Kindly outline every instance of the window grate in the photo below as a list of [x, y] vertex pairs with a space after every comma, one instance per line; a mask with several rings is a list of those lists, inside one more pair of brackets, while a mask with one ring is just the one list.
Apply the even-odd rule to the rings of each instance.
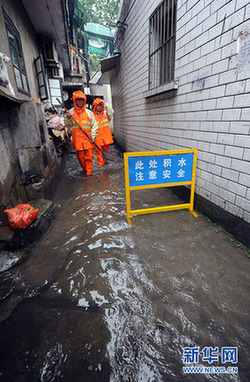
[[158, 7], [149, 19], [150, 24], [149, 45], [149, 89], [152, 89], [170, 82], [174, 80], [175, 56], [176, 23], [176, 6], [177, 0], [164, 0]]

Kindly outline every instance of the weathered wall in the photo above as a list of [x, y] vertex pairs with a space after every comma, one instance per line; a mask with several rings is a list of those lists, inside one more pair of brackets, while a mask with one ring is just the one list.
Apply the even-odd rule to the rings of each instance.
[[11, 83], [14, 89], [15, 96], [9, 94], [3, 86], [0, 86], [0, 206], [0, 222], [6, 223], [6, 217], [3, 211], [6, 208], [10, 208], [20, 203], [24, 203], [33, 198], [41, 198], [46, 190], [48, 184], [55, 174], [60, 162], [53, 143], [49, 138], [42, 105], [31, 100], [39, 97], [34, 64], [34, 60], [38, 55], [38, 48], [36, 35], [24, 9], [21, 2], [0, 0], [0, 29], [2, 33], [0, 43], [0, 51], [10, 57], [10, 53], [4, 21], [5, 12], [16, 28], [20, 35], [29, 89], [29, 95], [17, 90], [12, 62], [8, 64], [8, 71]]
[[1, 99], [0, 106], [0, 201], [0, 220], [6, 223], [6, 218], [3, 212], [5, 208], [10, 208], [20, 203], [24, 203], [33, 198], [40, 198], [46, 190], [48, 184], [55, 174], [60, 164], [60, 160], [57, 155], [53, 142], [49, 139], [48, 132], [41, 105], [30, 101], [19, 104]]
[[[208, 201], [250, 224], [250, 93], [249, 68], [245, 72], [238, 69], [237, 40], [240, 34], [246, 30], [250, 31], [250, 6], [248, 0], [178, 0], [177, 5], [177, 27], [175, 77], [178, 82], [178, 90], [174, 93], [167, 93], [146, 99], [144, 92], [148, 91], [148, 49], [149, 17], [160, 2], [137, 0], [125, 20], [128, 25], [120, 48], [121, 54], [121, 63], [116, 76], [112, 80], [112, 89], [114, 114], [115, 140], [127, 151], [162, 150], [188, 148], [198, 148], [198, 155], [196, 185], [196, 193]], [[198, 91], [195, 86], [200, 78], [204, 86]]]
[[[9, 114], [6, 111], [6, 105], [2, 101], [0, 104], [0, 195], [1, 199], [0, 214], [0, 220], [6, 220], [3, 211], [5, 207], [10, 205], [11, 200], [14, 206], [19, 203], [21, 199], [25, 201], [27, 200], [27, 197], [24, 186], [22, 186], [21, 174], [21, 170], [18, 158], [17, 151], [16, 153], [13, 137], [11, 130]], [[12, 107], [8, 109], [11, 111]]]
[[27, 15], [20, 1], [10, 0], [0, 0], [1, 11], [0, 12], [0, 28], [1, 32], [0, 47], [0, 51], [10, 57], [10, 52], [7, 37], [3, 14], [2, 10], [4, 10], [16, 28], [20, 35], [25, 64], [26, 71], [28, 79], [29, 91], [31, 93], [27, 95], [17, 90], [16, 83], [14, 76], [13, 66], [9, 62], [8, 66], [7, 64], [10, 81], [14, 89], [15, 95], [18, 98], [22, 99], [39, 98], [39, 93], [36, 78], [34, 62], [34, 59], [38, 57], [39, 53], [36, 34]]

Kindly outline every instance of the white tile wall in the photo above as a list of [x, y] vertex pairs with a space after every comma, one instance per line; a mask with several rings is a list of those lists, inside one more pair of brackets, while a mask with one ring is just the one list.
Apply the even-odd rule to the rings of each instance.
[[[188, 148], [198, 148], [198, 155], [196, 181], [196, 193], [250, 223], [250, 72], [243, 73], [237, 71], [237, 39], [240, 33], [250, 29], [250, 11], [249, 0], [178, 0], [175, 79], [180, 83], [175, 95], [161, 94], [152, 98], [145, 98], [143, 93], [148, 89], [148, 47], [149, 17], [160, 2], [155, 0], [137, 0], [134, 5], [126, 21], [128, 25], [121, 48], [121, 64], [116, 76], [112, 78], [113, 107], [115, 111], [114, 120], [114, 132], [116, 141], [128, 151], [143, 151]], [[201, 75], [205, 77], [203, 89], [194, 91], [193, 84], [194, 79]]]

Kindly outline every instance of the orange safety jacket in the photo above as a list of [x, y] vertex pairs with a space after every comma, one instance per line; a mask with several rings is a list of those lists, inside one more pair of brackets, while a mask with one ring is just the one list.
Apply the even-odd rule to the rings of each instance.
[[[73, 146], [76, 151], [81, 150], [86, 150], [94, 148], [94, 146], [92, 142], [85, 135], [81, 129], [80, 129], [75, 121], [73, 121], [72, 132], [72, 140]], [[74, 118], [89, 136], [91, 135], [91, 123], [89, 115], [85, 110], [81, 112], [79, 116], [75, 109], [72, 115]]]
[[97, 139], [96, 137], [95, 141], [98, 146], [102, 146], [104, 145], [103, 136], [103, 128], [101, 122], [101, 114], [99, 117], [98, 115], [95, 111], [94, 109], [93, 112], [93, 113], [96, 120], [98, 124], [98, 128]]
[[104, 109], [104, 102], [100, 115], [96, 112], [96, 108], [98, 104], [102, 101], [100, 98], [96, 98], [93, 103], [94, 107], [93, 113], [98, 124], [99, 125], [97, 139], [96, 137], [96, 142], [99, 146], [108, 145], [114, 142], [112, 136], [111, 130], [110, 129], [108, 116], [105, 114]]
[[104, 115], [101, 119], [100, 124], [102, 127], [103, 131], [103, 135], [104, 145], [112, 144], [114, 142], [110, 128], [109, 124], [109, 120], [107, 116], [104, 113]]

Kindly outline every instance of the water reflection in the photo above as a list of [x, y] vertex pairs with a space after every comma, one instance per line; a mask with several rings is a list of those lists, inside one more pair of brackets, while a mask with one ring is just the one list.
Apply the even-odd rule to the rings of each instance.
[[111, 334], [111, 340], [107, 347], [108, 355], [112, 366], [111, 382], [122, 381], [144, 381], [148, 380], [163, 381], [161, 375], [165, 370], [166, 366], [161, 353], [155, 345], [160, 339], [160, 334], [155, 325], [156, 319], [150, 302], [144, 294], [143, 289], [152, 290], [154, 287], [152, 282], [148, 280], [141, 266], [134, 255], [126, 254], [126, 261], [118, 261], [117, 259], [101, 260], [102, 267], [104, 271], [103, 276], [108, 278], [111, 291], [111, 297], [113, 302], [111, 308], [105, 310], [105, 319]]
[[[89, 381], [114, 382], [231, 381], [246, 382], [248, 373], [246, 360], [249, 341], [249, 325], [246, 306], [248, 296], [246, 291], [247, 265], [238, 250], [233, 249], [227, 244], [227, 261], [223, 253], [225, 244], [215, 237], [213, 228], [205, 224], [202, 218], [195, 220], [185, 211], [134, 218], [132, 227], [127, 224], [122, 160], [117, 156], [117, 161], [102, 169], [95, 168], [93, 178], [84, 178], [74, 156], [70, 157], [54, 200], [58, 207], [55, 223], [48, 234], [31, 249], [31, 254], [22, 266], [6, 271], [2, 278], [6, 284], [11, 278], [12, 284], [4, 300], [9, 303], [9, 296], [15, 296], [14, 313], [0, 325], [2, 349], [0, 375], [4, 381], [72, 381], [76, 382]], [[241, 375], [183, 375], [182, 351], [184, 347], [221, 346], [239, 346]], [[141, 204], [141, 196], [137, 195], [134, 202]], [[166, 196], [161, 190], [159, 199]], [[171, 199], [171, 192], [166, 198]], [[147, 202], [152, 202], [148, 196]]]

